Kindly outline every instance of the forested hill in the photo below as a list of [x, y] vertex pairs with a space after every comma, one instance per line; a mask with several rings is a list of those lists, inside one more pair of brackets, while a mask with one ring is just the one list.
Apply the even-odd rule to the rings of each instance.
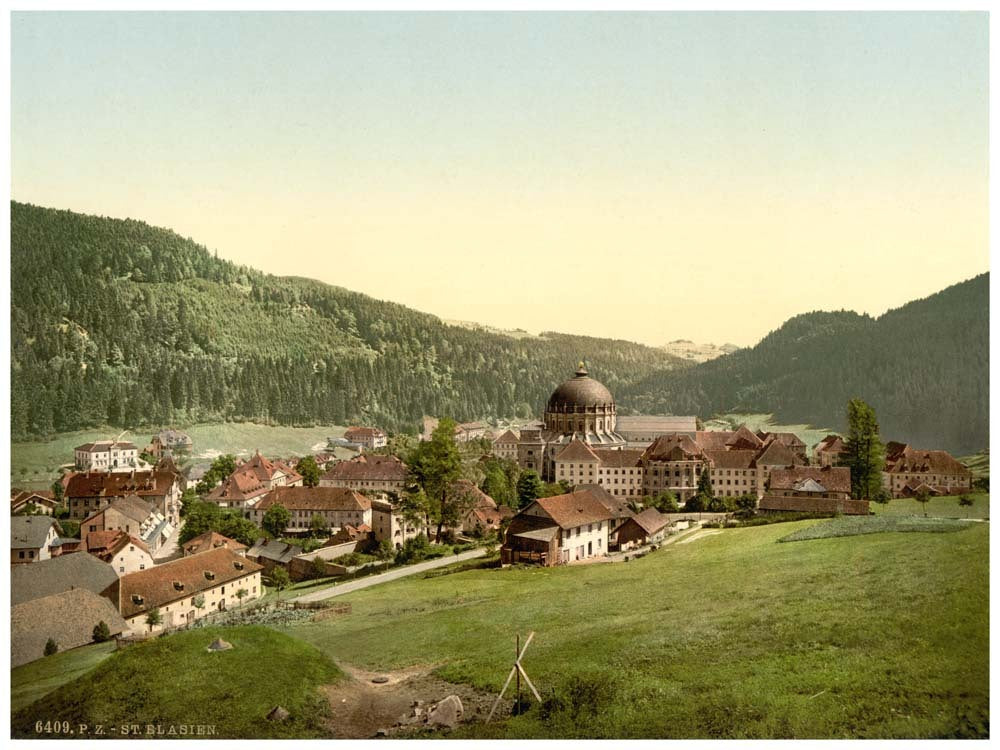
[[665, 352], [633, 343], [556, 334], [518, 338], [447, 325], [434, 316], [307, 279], [274, 277], [218, 259], [193, 241], [138, 221], [110, 219], [11, 203], [11, 428], [13, 440], [107, 424], [132, 428], [150, 424], [182, 424], [227, 419], [299, 424], [366, 422], [394, 430], [414, 430], [423, 414], [450, 415], [464, 421], [492, 416], [536, 416], [555, 385], [571, 375], [579, 359], [586, 359], [594, 375], [618, 392], [649, 373], [687, 364]]
[[617, 393], [620, 401], [646, 413], [774, 412], [781, 423], [804, 423], [846, 429], [846, 401], [859, 396], [876, 408], [883, 438], [907, 441], [921, 448], [943, 448], [964, 456], [989, 445], [989, 275], [984, 274], [886, 313], [877, 319], [852, 312], [815, 312], [794, 317], [754, 346], [682, 371], [654, 373]]

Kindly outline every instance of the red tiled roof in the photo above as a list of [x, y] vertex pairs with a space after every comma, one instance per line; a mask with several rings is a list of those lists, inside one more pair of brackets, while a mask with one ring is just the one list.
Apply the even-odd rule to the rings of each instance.
[[573, 438], [555, 457], [555, 461], [560, 462], [599, 462], [600, 458], [587, 444], [577, 438]]
[[971, 475], [971, 471], [947, 452], [939, 450], [925, 450], [915, 449], [906, 445], [892, 454], [887, 454], [885, 470], [890, 473], [918, 473], [945, 474], [965, 476]]
[[638, 466], [643, 453], [643, 449], [620, 449], [600, 448], [592, 450], [601, 461], [602, 466], [614, 468], [625, 468]]
[[211, 530], [191, 539], [182, 545], [183, 555], [191, 555], [217, 548], [223, 547], [236, 551], [248, 549], [246, 545], [216, 532]]
[[322, 479], [348, 481], [403, 481], [407, 478], [408, 470], [405, 464], [395, 456], [383, 456], [375, 454], [364, 454], [346, 461], [342, 461], [338, 463], [322, 476]]
[[702, 449], [696, 442], [686, 435], [678, 434], [661, 435], [641, 454], [644, 460], [666, 461], [685, 460], [696, 460], [704, 457]]
[[84, 550], [104, 561], [108, 562], [128, 544], [132, 544], [151, 555], [152, 553], [146, 543], [122, 530], [91, 531], [85, 535], [82, 541], [82, 546]]
[[758, 451], [754, 450], [704, 450], [705, 455], [711, 462], [714, 467], [718, 469], [747, 469], [752, 468], [756, 465], [754, 460]]
[[763, 446], [763, 440], [747, 428], [746, 425], [742, 425], [733, 433], [731, 438], [725, 444], [732, 449], [755, 449]]
[[772, 466], [776, 465], [783, 466], [797, 465], [802, 464], [802, 459], [790, 449], [776, 440], [770, 440], [758, 454], [755, 459], [757, 466], [761, 466], [765, 465]]
[[727, 450], [727, 444], [733, 437], [735, 433], [731, 431], [697, 431], [695, 438], [696, 443], [704, 450]]
[[66, 498], [123, 497], [133, 493], [141, 497], [154, 496], [165, 496], [176, 481], [176, 475], [171, 472], [162, 472], [137, 471], [135, 472], [88, 472], [76, 473], [70, 478], [66, 491]]
[[[191, 597], [202, 591], [239, 579], [263, 569], [261, 565], [240, 556], [226, 548], [217, 548], [212, 550], [184, 557], [143, 570], [122, 576], [120, 580], [120, 610], [123, 617], [131, 617], [185, 597]], [[141, 598], [141, 603], [133, 599], [133, 595]], [[215, 575], [211, 579], [206, 576], [206, 572]]]
[[814, 453], [818, 454], [825, 452], [830, 452], [838, 454], [844, 452], [845, 446], [843, 439], [838, 435], [830, 434], [823, 438], [814, 448]]
[[367, 497], [353, 490], [339, 487], [292, 487], [282, 486], [272, 490], [257, 504], [256, 509], [262, 512], [274, 504], [282, 504], [287, 510], [346, 511], [360, 511], [370, 509], [372, 504]]
[[554, 521], [561, 527], [565, 529], [612, 519], [612, 514], [591, 492], [584, 490], [551, 497], [538, 499], [534, 502]]
[[499, 437], [493, 443], [517, 443], [519, 440], [519, 436], [512, 431], [513, 430], [508, 429]]
[[640, 513], [631, 517], [631, 521], [633, 521], [637, 524], [648, 534], [654, 534], [662, 529], [670, 523], [670, 519], [655, 508], [647, 508]]

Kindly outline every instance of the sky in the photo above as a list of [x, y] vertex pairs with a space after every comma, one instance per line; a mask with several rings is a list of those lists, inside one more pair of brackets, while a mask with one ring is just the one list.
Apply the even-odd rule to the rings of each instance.
[[15, 12], [11, 19], [11, 189], [14, 200], [101, 215], [141, 219], [196, 240], [225, 258], [275, 274], [307, 276], [441, 316], [511, 329], [550, 330], [662, 344], [678, 338], [750, 346], [791, 316], [816, 309], [851, 309], [876, 315], [988, 270], [988, 17], [986, 13], [101, 13]]

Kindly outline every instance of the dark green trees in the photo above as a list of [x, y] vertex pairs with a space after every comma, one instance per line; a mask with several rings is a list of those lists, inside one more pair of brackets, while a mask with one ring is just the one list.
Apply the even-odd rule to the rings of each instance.
[[877, 496], [882, 487], [882, 473], [884, 466], [885, 448], [879, 434], [879, 426], [874, 410], [865, 401], [855, 398], [848, 402], [848, 436], [845, 442], [845, 452], [844, 464], [851, 469], [851, 496], [855, 499], [869, 499]]
[[309, 455], [302, 458], [297, 462], [295, 469], [303, 478], [303, 484], [307, 487], [314, 487], [318, 486], [320, 477], [320, 469], [313, 456]]

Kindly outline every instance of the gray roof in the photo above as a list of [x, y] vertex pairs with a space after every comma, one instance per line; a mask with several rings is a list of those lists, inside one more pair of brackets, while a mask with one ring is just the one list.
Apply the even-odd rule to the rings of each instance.
[[57, 533], [60, 531], [57, 521], [50, 516], [44, 515], [31, 515], [27, 516], [11, 516], [11, 549], [39, 549], [44, 547], [51, 527], [55, 524]]
[[252, 559], [261, 558], [270, 560], [280, 563], [287, 563], [293, 558], [303, 553], [302, 548], [295, 545], [289, 545], [277, 540], [270, 540], [262, 538], [257, 540], [253, 546], [246, 553], [246, 557]]
[[75, 589], [35, 599], [13, 606], [11, 612], [11, 666], [15, 667], [43, 657], [46, 643], [50, 637], [58, 644], [59, 652], [92, 643], [94, 627], [104, 620], [113, 636], [127, 630], [127, 625], [110, 601], [90, 591], [83, 589]]
[[15, 605], [75, 588], [85, 589], [100, 595], [118, 582], [118, 577], [112, 566], [85, 552], [76, 552], [33, 563], [11, 566], [11, 604]]
[[558, 525], [544, 528], [526, 531], [514, 534], [513, 536], [542, 541], [550, 541], [559, 531]]
[[694, 433], [697, 429], [696, 416], [634, 416], [618, 415], [616, 421], [616, 431], [620, 433], [627, 432], [643, 432], [668, 434], [676, 432], [687, 433]]

